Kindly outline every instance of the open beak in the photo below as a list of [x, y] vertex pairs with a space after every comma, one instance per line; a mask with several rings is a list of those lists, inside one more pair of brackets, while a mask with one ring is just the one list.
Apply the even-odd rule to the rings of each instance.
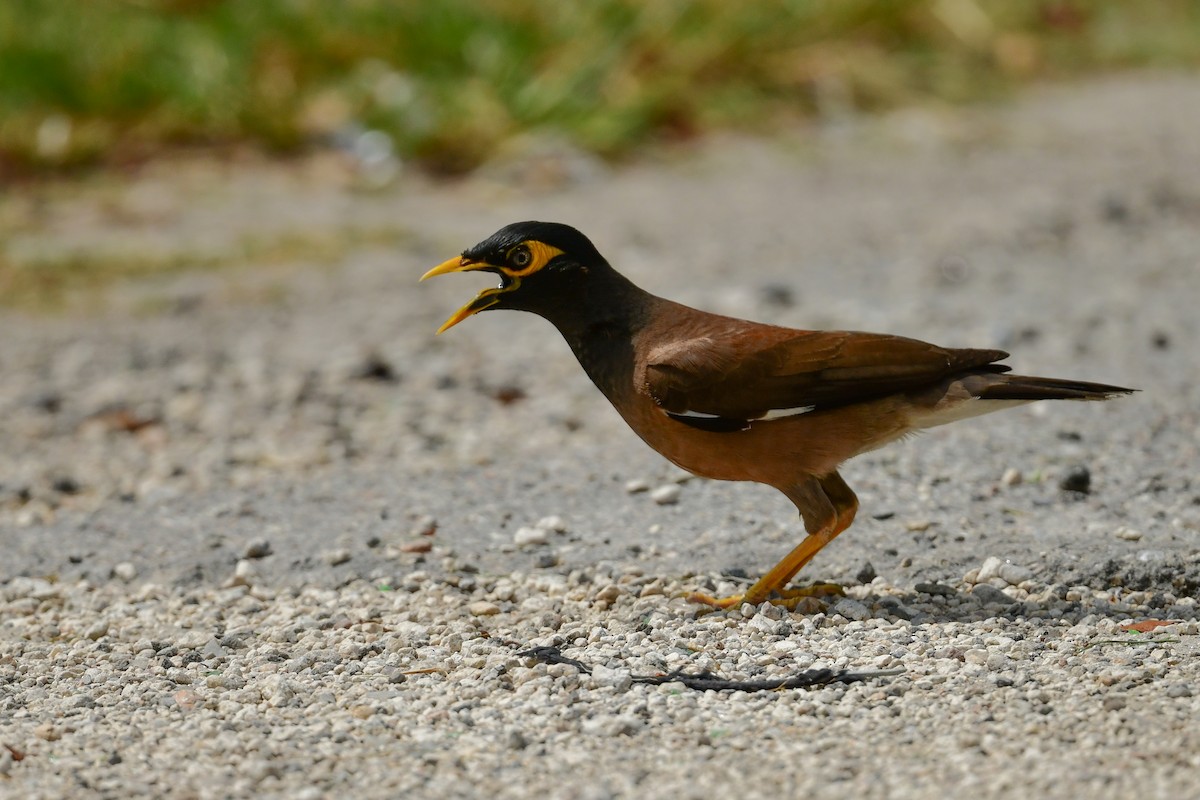
[[462, 256], [457, 256], [442, 263], [425, 273], [420, 280], [455, 272], [480, 271], [479, 270], [497, 272], [502, 276], [500, 286], [483, 290], [471, 301], [458, 310], [438, 329], [437, 334], [444, 332], [468, 317], [500, 302], [498, 295], [515, 289], [519, 286], [520, 280], [503, 275], [497, 266], [483, 262], [474, 262]]

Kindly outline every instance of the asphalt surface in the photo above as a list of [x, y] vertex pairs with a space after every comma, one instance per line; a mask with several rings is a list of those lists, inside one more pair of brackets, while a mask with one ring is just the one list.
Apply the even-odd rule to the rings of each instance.
[[[1117, 383], [1141, 392], [1103, 404], [1043, 403], [938, 429], [854, 460], [842, 472], [862, 502], [859, 520], [800, 576], [855, 584], [872, 572], [904, 591], [922, 582], [957, 582], [991, 556], [1027, 568], [1040, 583], [1195, 595], [1200, 589], [1200, 375], [1196, 354], [1200, 314], [1200, 82], [1191, 76], [1137, 76], [1036, 92], [1009, 109], [905, 113], [798, 132], [771, 142], [722, 137], [613, 169], [559, 147], [522, 155], [471, 181], [445, 186], [411, 175], [383, 191], [359, 191], [345, 162], [158, 165], [128, 178], [3, 201], [24, 225], [8, 242], [28, 253], [59, 248], [238, 247], [248, 236], [385, 227], [396, 240], [293, 255], [286, 264], [192, 274], [117, 287], [104, 307], [51, 316], [7, 310], [0, 325], [0, 533], [6, 549], [0, 584], [23, 577], [136, 587], [149, 581], [179, 591], [222, 585], [248, 559], [265, 586], [335, 588], [363, 580], [400, 586], [411, 574], [566, 575], [605, 564], [702, 587], [721, 575], [754, 577], [792, 547], [802, 530], [789, 501], [767, 487], [687, 480], [634, 437], [589, 383], [552, 327], [533, 316], [486, 312], [435, 339], [436, 326], [483, 285], [464, 275], [417, 285], [421, 272], [514, 220], [546, 218], [579, 226], [619, 270], [654, 293], [719, 312], [791, 326], [886, 331], [950, 346], [1004, 347], [1016, 372]], [[566, 529], [542, 545], [520, 546], [516, 532], [551, 515]], [[681, 481], [678, 502], [662, 506], [630, 482], [652, 489]]]

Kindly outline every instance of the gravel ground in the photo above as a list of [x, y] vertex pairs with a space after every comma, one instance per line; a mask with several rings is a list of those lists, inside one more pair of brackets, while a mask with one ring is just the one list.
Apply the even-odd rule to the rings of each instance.
[[[1200, 591], [1200, 384], [1195, 357], [1200, 296], [1200, 82], [1193, 77], [1139, 76], [1043, 91], [1008, 109], [954, 114], [911, 112], [800, 132], [771, 143], [723, 138], [614, 170], [542, 141], [474, 180], [446, 187], [410, 177], [382, 192], [333, 155], [288, 167], [253, 162], [156, 164], [131, 177], [0, 197], [7, 256], [32, 261], [74, 253], [239, 253], [270, 237], [341, 243], [242, 269], [189, 274], [118, 287], [106, 307], [52, 317], [6, 312], [0, 333], [0, 525], [7, 554], [0, 581], [0, 792], [22, 797], [459, 796], [775, 796], [942, 797], [950, 785], [983, 797], [1174, 797], [1200, 794], [1197, 596]], [[1041, 404], [934, 431], [854, 461], [843, 473], [862, 499], [861, 519], [801, 576], [844, 583], [847, 595], [806, 616], [764, 606], [702, 616], [679, 597], [688, 590], [732, 591], [792, 547], [801, 528], [788, 501], [768, 488], [689, 480], [643, 447], [594, 391], [554, 332], [534, 317], [487, 313], [434, 340], [432, 330], [480, 286], [469, 278], [415, 285], [422, 271], [509, 221], [548, 218], [578, 225], [621, 270], [652, 291], [706, 308], [790, 325], [890, 331], [957, 346], [1007, 347], [1018, 371], [1137, 385], [1143, 393], [1103, 405]], [[777, 691], [708, 691], [636, 680], [677, 670], [735, 680], [784, 679], [814, 668], [888, 673], [853, 683]], [[520, 654], [548, 647], [591, 669]]]

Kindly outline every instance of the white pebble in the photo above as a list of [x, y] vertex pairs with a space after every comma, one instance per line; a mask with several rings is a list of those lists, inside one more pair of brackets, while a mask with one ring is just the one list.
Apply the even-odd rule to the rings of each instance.
[[324, 561], [330, 566], [337, 566], [346, 563], [351, 560], [351, 554], [349, 550], [345, 548], [340, 548], [326, 552], [323, 556]]
[[224, 588], [231, 588], [237, 586], [249, 586], [253, 584], [258, 575], [257, 569], [252, 562], [246, 559], [241, 559], [236, 564], [233, 576], [226, 583]]
[[1119, 526], [1114, 533], [1117, 538], [1128, 541], [1138, 541], [1142, 539], [1143, 535], [1141, 531], [1124, 526]]
[[499, 614], [501, 610], [499, 606], [494, 603], [486, 601], [478, 601], [471, 603], [468, 607], [468, 612], [473, 616], [491, 616]]
[[547, 531], [561, 534], [567, 532], [567, 526], [564, 520], [559, 516], [555, 515], [551, 515], [542, 518], [537, 522], [535, 527]]
[[979, 569], [975, 579], [975, 583], [985, 583], [992, 578], [999, 576], [1000, 570], [1005, 563], [995, 556], [986, 558]]
[[138, 575], [138, 571], [135, 565], [129, 562], [121, 562], [113, 567], [113, 575], [122, 581], [129, 582], [135, 579]]
[[660, 505], [670, 505], [678, 502], [681, 494], [680, 486], [676, 484], [669, 484], [660, 486], [652, 491], [650, 495], [654, 502]]
[[988, 652], [983, 649], [973, 648], [975, 649], [968, 649], [963, 655], [965, 662], [970, 664], [983, 665], [987, 664]]
[[519, 527], [513, 535], [513, 541], [517, 546], [522, 547], [541, 545], [546, 544], [549, 538], [549, 530], [539, 527]]
[[603, 665], [595, 665], [592, 670], [592, 680], [596, 686], [608, 686], [619, 692], [627, 691], [632, 686], [632, 675], [629, 670], [609, 668]]

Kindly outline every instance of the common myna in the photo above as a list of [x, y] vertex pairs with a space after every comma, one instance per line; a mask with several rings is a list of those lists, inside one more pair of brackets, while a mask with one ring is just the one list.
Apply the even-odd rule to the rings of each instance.
[[774, 599], [791, 606], [804, 591], [783, 588], [827, 544], [853, 522], [859, 501], [836, 470], [843, 461], [919, 430], [1029, 402], [1048, 399], [1102, 400], [1134, 390], [1096, 383], [1008, 374], [1007, 353], [996, 349], [952, 349], [893, 335], [860, 332], [796, 330], [707, 313], [649, 294], [615, 271], [582, 233], [566, 225], [539, 221], [509, 224], [485, 240], [428, 271], [422, 279], [453, 272], [484, 271], [499, 275], [500, 286], [484, 290], [441, 325], [440, 333], [481, 310], [512, 309], [533, 312], [550, 321], [564, 337], [585, 371], [633, 430], [654, 449], [682, 469], [707, 478], [765, 483], [783, 492], [799, 509], [808, 537], [743, 594], [722, 599], [693, 594], [693, 600], [721, 607]]

